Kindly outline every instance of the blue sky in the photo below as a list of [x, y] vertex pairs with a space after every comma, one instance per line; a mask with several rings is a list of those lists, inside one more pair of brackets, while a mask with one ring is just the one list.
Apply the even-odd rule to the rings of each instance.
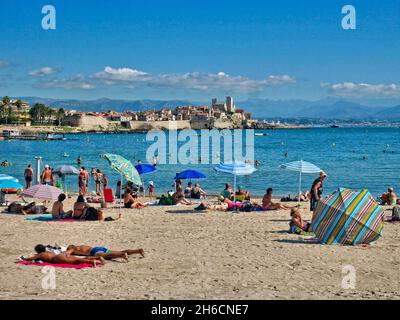
[[[39, 1], [14, 0], [1, 3], [0, 32], [3, 44], [0, 50], [0, 95], [90, 99], [103, 97], [129, 99], [188, 99], [198, 101], [208, 101], [210, 97], [231, 94], [239, 99], [254, 98], [289, 99], [319, 99], [327, 96], [385, 98], [400, 98], [400, 0], [364, 0], [360, 1], [320, 0], [241, 1], [225, 0], [182, 1], [178, 0], [160, 1], [53, 0]], [[357, 30], [343, 30], [341, 26], [342, 6], [352, 4], [357, 11]], [[57, 10], [57, 30], [42, 30], [42, 6], [52, 4]]]

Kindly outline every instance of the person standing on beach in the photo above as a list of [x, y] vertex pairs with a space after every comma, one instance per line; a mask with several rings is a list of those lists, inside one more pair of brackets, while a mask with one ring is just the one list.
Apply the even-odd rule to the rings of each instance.
[[80, 154], [77, 159], [77, 163], [79, 167], [82, 163], [82, 162]]
[[47, 185], [51, 185], [53, 180], [53, 174], [51, 168], [50, 169], [49, 165], [46, 165], [41, 177], [41, 180], [42, 184]]
[[156, 167], [158, 162], [158, 157], [156, 156], [154, 156], [152, 160], [152, 163], [154, 167]]
[[95, 174], [94, 177], [95, 185], [96, 183], [95, 191], [97, 195], [101, 195], [102, 193], [101, 187], [103, 179], [103, 175], [99, 169], [97, 169]]
[[310, 193], [311, 197], [310, 204], [310, 211], [314, 211], [317, 205], [319, 200], [321, 199], [323, 191], [323, 184], [326, 179], [327, 175], [325, 172], [321, 171], [319, 177], [313, 182]]
[[85, 196], [87, 195], [87, 184], [88, 174], [85, 169], [84, 167], [81, 167], [79, 176], [78, 176], [79, 194]]
[[34, 177], [34, 173], [31, 164], [29, 164], [26, 169], [25, 168], [24, 174], [26, 185], [26, 189], [30, 188], [32, 186], [32, 182]]

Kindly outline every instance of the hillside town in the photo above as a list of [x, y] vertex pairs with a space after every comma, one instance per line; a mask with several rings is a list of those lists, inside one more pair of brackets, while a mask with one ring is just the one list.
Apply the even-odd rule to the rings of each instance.
[[218, 101], [216, 98], [212, 99], [210, 106], [206, 105], [195, 106], [191, 105], [177, 106], [173, 109], [165, 108], [158, 110], [117, 112], [110, 110], [106, 112], [84, 112], [77, 110], [52, 109], [38, 103], [31, 107], [27, 103], [20, 100], [13, 100], [5, 96], [0, 104], [0, 123], [4, 125], [11, 125], [23, 127], [38, 126], [42, 125], [71, 127], [86, 130], [132, 130], [134, 131], [156, 129], [161, 129], [166, 130], [171, 129], [214, 129], [253, 128], [258, 121], [252, 119], [251, 113], [247, 112], [243, 109], [236, 108], [233, 98], [228, 96], [225, 101]]

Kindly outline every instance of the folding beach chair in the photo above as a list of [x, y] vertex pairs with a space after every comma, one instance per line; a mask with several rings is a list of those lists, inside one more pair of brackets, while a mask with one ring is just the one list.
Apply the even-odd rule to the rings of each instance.
[[113, 203], [114, 201], [113, 193], [112, 189], [108, 188], [107, 188], [105, 189], [104, 190], [104, 201], [107, 203]]

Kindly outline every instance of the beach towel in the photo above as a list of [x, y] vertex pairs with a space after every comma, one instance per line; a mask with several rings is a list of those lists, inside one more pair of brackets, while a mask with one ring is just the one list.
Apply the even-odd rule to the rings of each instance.
[[70, 218], [66, 219], [54, 219], [51, 214], [47, 214], [49, 215], [43, 215], [36, 217], [29, 217], [25, 218], [25, 220], [32, 221], [38, 221], [55, 222], [72, 222], [81, 221], [79, 220]]
[[[76, 269], [93, 268], [93, 266], [89, 264], [80, 264], [76, 265], [68, 264], [58, 264], [43, 262], [35, 262], [27, 261], [19, 260], [21, 261], [16, 261], [17, 264], [19, 264], [31, 266], [41, 266], [39, 267], [49, 266], [61, 268], [71, 268]], [[104, 264], [98, 263], [97, 266], [101, 266]]]

